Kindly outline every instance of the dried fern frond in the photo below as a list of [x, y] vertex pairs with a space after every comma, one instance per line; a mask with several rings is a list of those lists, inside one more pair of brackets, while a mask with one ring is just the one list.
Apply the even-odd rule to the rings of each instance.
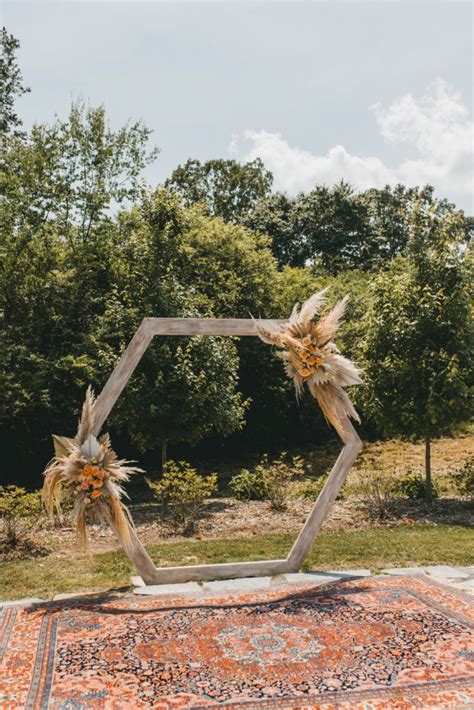
[[60, 511], [61, 498], [65, 497], [74, 498], [73, 515], [78, 538], [83, 546], [87, 544], [87, 522], [98, 523], [104, 522], [111, 524], [122, 545], [130, 544], [130, 530], [131, 520], [129, 512], [122, 502], [122, 498], [127, 495], [122, 485], [141, 470], [128, 461], [119, 459], [111, 446], [110, 438], [107, 433], [98, 440], [94, 434], [94, 396], [90, 386], [87, 391], [76, 436], [72, 438], [53, 436], [55, 455], [44, 471], [44, 480], [42, 496], [46, 510], [51, 516], [55, 510]]
[[286, 325], [271, 320], [264, 323], [254, 320], [257, 333], [263, 341], [283, 349], [278, 354], [283, 360], [286, 373], [294, 382], [296, 392], [298, 397], [306, 384], [311, 394], [318, 402], [327, 420], [335, 427], [342, 439], [346, 442], [350, 429], [347, 424], [349, 418], [361, 421], [344, 388], [361, 383], [360, 372], [356, 365], [340, 354], [332, 340], [341, 322], [348, 300], [347, 295], [315, 323], [313, 319], [327, 301], [324, 290], [314, 294], [302, 305], [299, 311], [296, 303]]

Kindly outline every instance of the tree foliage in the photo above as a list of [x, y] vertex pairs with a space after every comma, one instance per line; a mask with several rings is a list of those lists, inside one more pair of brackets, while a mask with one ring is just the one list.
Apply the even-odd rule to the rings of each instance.
[[[103, 108], [74, 102], [67, 117], [23, 131], [15, 102], [26, 90], [16, 59], [18, 41], [3, 29], [0, 73], [3, 108], [1, 118], [2, 144], [0, 266], [0, 429], [4, 464], [16, 480], [33, 478], [48, 456], [51, 432], [73, 432], [84, 391], [91, 382], [99, 392], [143, 317], [286, 317], [295, 302], [328, 285], [331, 301], [351, 293], [346, 319], [337, 344], [360, 365], [364, 359], [367, 386], [356, 393], [363, 418], [370, 421], [373, 433], [399, 433], [432, 438], [470, 414], [468, 359], [471, 353], [468, 244], [472, 234], [472, 221], [445, 201], [435, 200], [432, 188], [389, 187], [357, 193], [348, 183], [319, 187], [293, 197], [271, 192], [272, 177], [259, 159], [242, 166], [234, 160], [190, 161], [177, 168], [164, 186], [154, 189], [144, 184], [141, 172], [158, 154], [149, 145], [151, 131], [139, 120], [113, 131]], [[280, 449], [323, 440], [331, 434], [310, 397], [298, 402], [273, 351], [254, 338], [159, 338], [154, 339], [113, 411], [110, 421], [127, 456], [139, 449], [156, 458], [160, 446], [203, 446], [215, 452], [225, 436], [235, 451]]]
[[464, 237], [464, 216], [445, 203], [435, 202], [428, 208], [421, 202], [412, 214], [406, 256], [394, 261], [393, 265], [375, 279], [372, 289], [372, 300], [365, 325], [365, 336], [362, 342], [365, 361], [366, 386], [362, 393], [365, 409], [386, 433], [422, 436], [427, 443], [426, 471], [429, 478], [429, 442], [434, 437], [450, 431], [454, 425], [467, 418], [472, 411], [471, 387], [472, 377], [471, 367], [473, 348], [469, 285], [471, 273], [468, 255], [461, 247]]
[[0, 65], [0, 135], [5, 135], [12, 132], [19, 134], [19, 128], [22, 124], [21, 119], [17, 113], [15, 103], [18, 98], [31, 90], [24, 85], [21, 70], [17, 62], [16, 53], [20, 45], [19, 41], [12, 35], [8, 33], [5, 27], [2, 26], [0, 46], [1, 44]]
[[258, 200], [266, 196], [270, 191], [273, 180], [271, 173], [265, 169], [262, 160], [258, 159], [243, 165], [234, 160], [210, 160], [203, 163], [197, 160], [190, 159], [183, 165], [178, 166], [173, 172], [166, 185], [176, 191], [186, 205], [202, 204], [206, 207], [210, 215], [220, 217], [226, 221], [233, 222], [238, 221], [251, 210]]

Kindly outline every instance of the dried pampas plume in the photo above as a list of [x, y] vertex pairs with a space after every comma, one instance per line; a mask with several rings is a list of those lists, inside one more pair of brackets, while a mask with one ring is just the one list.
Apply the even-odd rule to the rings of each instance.
[[94, 396], [90, 386], [87, 391], [76, 436], [72, 438], [53, 435], [55, 455], [44, 471], [44, 482], [42, 493], [44, 505], [51, 516], [55, 510], [60, 511], [61, 500], [74, 499], [73, 516], [78, 536], [83, 545], [87, 545], [86, 523], [108, 523], [116, 533], [121, 543], [127, 546], [130, 542], [130, 525], [133, 524], [128, 510], [121, 501], [122, 497], [127, 495], [121, 484], [127, 483], [131, 475], [142, 471], [125, 460], [119, 460], [111, 446], [109, 435], [105, 434], [98, 439], [94, 434]]
[[347, 386], [362, 384], [358, 368], [349, 360], [340, 354], [332, 339], [340, 324], [348, 300], [347, 296], [336, 304], [332, 309], [315, 322], [315, 316], [327, 302], [325, 289], [314, 294], [298, 309], [298, 304], [295, 305], [287, 323], [254, 320], [257, 333], [264, 342], [283, 349], [277, 354], [283, 359], [287, 375], [292, 379], [298, 396], [302, 393], [305, 382], [311, 393], [317, 400], [326, 418], [335, 428], [343, 441], [347, 441], [349, 434], [348, 417], [360, 422], [359, 416], [345, 390]]

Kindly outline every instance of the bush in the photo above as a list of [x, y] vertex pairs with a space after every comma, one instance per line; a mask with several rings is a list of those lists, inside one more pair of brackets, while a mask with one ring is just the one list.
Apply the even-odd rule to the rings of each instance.
[[360, 491], [362, 495], [362, 505], [369, 517], [382, 520], [387, 518], [391, 514], [393, 506], [393, 500], [396, 493], [396, 482], [392, 474], [389, 470], [379, 465], [373, 468], [371, 472], [365, 475], [361, 480], [360, 487]]
[[176, 462], [169, 460], [164, 466], [162, 478], [158, 483], [147, 479], [147, 483], [162, 506], [164, 514], [169, 518], [174, 527], [181, 528], [186, 535], [194, 531], [196, 522], [202, 515], [203, 506], [205, 501], [217, 489], [217, 474], [212, 474], [203, 478], [187, 461]]
[[235, 497], [241, 500], [265, 500], [267, 496], [267, 471], [265, 467], [258, 465], [252, 470], [244, 469], [230, 479], [229, 487]]
[[313, 480], [309, 480], [302, 483], [297, 486], [292, 493], [292, 497], [297, 499], [312, 500], [316, 500], [324, 485], [326, 483], [327, 477], [321, 476]]
[[452, 473], [456, 488], [461, 495], [472, 496], [474, 495], [474, 457], [465, 462], [461, 469]]
[[291, 484], [295, 479], [303, 474], [304, 466], [302, 459], [297, 456], [288, 461], [286, 452], [283, 452], [279, 458], [270, 462], [267, 455], [263, 456], [261, 460], [252, 471], [245, 469], [231, 479], [229, 486], [234, 495], [241, 499], [247, 499], [268, 500], [274, 509], [280, 510], [285, 509]]
[[[422, 499], [426, 497], [427, 491], [427, 487], [426, 482], [421, 473], [417, 471], [411, 471], [403, 478], [398, 481], [396, 487], [396, 493], [405, 496], [410, 499]], [[438, 497], [439, 491], [437, 484], [432, 480], [431, 489], [432, 487], [432, 498]]]
[[41, 512], [41, 497], [39, 492], [28, 492], [23, 488], [12, 485], [0, 486], [0, 519], [2, 523], [1, 534], [3, 543], [10, 548], [14, 548], [28, 540], [29, 536], [38, 522]]

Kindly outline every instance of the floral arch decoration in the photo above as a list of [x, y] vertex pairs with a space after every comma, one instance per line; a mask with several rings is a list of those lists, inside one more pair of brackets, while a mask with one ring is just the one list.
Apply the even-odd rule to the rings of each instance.
[[[358, 368], [341, 354], [332, 340], [344, 313], [347, 297], [318, 319], [314, 318], [326, 303], [325, 290], [311, 296], [300, 308], [296, 304], [288, 320], [171, 318], [144, 318], [98, 398], [88, 389], [77, 433], [74, 438], [53, 436], [55, 455], [44, 471], [43, 500], [50, 514], [60, 505], [61, 498], [70, 497], [74, 499], [73, 513], [78, 534], [86, 542], [86, 521], [108, 523], [134, 566], [147, 585], [198, 580], [282, 574], [299, 570], [313, 543], [355, 459], [362, 447], [362, 443], [350, 420], [361, 421], [344, 388], [361, 383]], [[286, 559], [157, 568], [138, 538], [131, 516], [123, 501], [124, 485], [131, 475], [141, 470], [127, 461], [118, 459], [107, 434], [98, 437], [102, 426], [154, 336], [170, 336], [174, 335], [258, 336], [265, 342], [277, 347], [287, 374], [293, 380], [298, 397], [306, 385], [341, 439], [343, 447], [318, 497]]]

